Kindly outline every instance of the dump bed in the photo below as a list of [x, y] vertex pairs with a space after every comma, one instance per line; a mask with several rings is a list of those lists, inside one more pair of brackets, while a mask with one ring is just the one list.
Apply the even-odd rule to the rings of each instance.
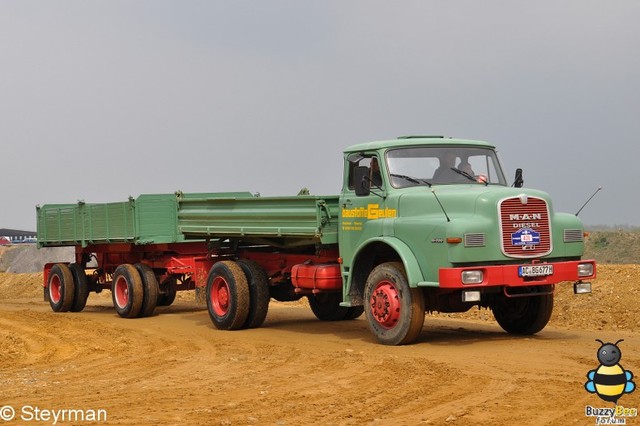
[[51, 204], [37, 207], [37, 234], [39, 247], [65, 246], [119, 243], [131, 243], [136, 245], [174, 243], [196, 240], [233, 238], [250, 242], [274, 244], [283, 246], [313, 244], [337, 244], [338, 214], [338, 196], [256, 197], [248, 192], [220, 193], [177, 193], [173, 194], [145, 194], [124, 202], [102, 203]]

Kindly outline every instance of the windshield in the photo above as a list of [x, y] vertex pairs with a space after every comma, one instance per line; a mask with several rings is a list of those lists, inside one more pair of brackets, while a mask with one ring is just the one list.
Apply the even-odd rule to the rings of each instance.
[[486, 148], [455, 146], [431, 146], [429, 147], [414, 147], [395, 149], [388, 152], [386, 156], [388, 170], [392, 187], [400, 188], [425, 184], [482, 184], [507, 185], [494, 150]]

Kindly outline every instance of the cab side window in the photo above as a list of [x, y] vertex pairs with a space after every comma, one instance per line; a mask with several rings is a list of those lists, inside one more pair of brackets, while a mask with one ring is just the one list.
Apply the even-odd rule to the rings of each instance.
[[367, 157], [362, 157], [359, 161], [350, 163], [349, 172], [349, 189], [353, 190], [355, 187], [355, 182], [354, 171], [356, 167], [363, 166], [369, 168], [369, 178], [372, 186], [382, 187], [382, 175], [380, 169], [380, 164], [377, 156], [369, 156]]

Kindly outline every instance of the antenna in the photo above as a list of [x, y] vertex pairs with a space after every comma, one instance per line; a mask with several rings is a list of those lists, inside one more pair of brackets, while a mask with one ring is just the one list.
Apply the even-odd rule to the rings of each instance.
[[431, 191], [436, 199], [444, 214], [447, 220], [447, 222], [449, 222], [451, 221], [444, 208], [438, 197], [433, 189]]
[[582, 206], [576, 213], [575, 216], [578, 216], [579, 214], [582, 210], [594, 197], [601, 189], [602, 191], [602, 186], [599, 186], [597, 189], [591, 196]]

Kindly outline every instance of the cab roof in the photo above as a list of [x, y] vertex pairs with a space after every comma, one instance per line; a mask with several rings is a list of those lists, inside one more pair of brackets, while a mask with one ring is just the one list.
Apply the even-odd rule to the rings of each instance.
[[387, 148], [392, 148], [418, 146], [430, 145], [439, 146], [445, 145], [472, 146], [495, 148], [495, 146], [483, 141], [462, 139], [446, 138], [442, 136], [403, 136], [396, 139], [367, 142], [354, 145], [347, 147], [343, 152], [348, 153], [382, 149]]

